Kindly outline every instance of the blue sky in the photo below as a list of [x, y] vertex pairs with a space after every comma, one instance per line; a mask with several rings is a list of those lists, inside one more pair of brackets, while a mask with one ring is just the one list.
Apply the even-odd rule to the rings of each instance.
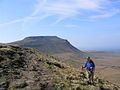
[[2, 43], [6, 42], [10, 42], [23, 39], [24, 37], [31, 36], [56, 36], [69, 40], [72, 44], [80, 49], [85, 50], [101, 50], [116, 49], [120, 49], [120, 0], [0, 0], [0, 42]]

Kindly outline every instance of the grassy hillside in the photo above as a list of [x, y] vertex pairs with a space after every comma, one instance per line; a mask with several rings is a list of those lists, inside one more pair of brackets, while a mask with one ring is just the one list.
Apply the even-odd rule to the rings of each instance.
[[86, 78], [83, 72], [81, 74], [79, 70], [72, 67], [71, 66], [61, 62], [56, 58], [52, 56], [46, 55], [36, 51], [36, 50], [28, 48], [22, 48], [17, 46], [7, 45], [0, 45], [0, 90], [119, 90], [120, 88], [117, 86], [107, 81], [102, 80], [98, 78], [96, 78], [95, 83], [94, 85], [88, 85], [86, 82]]

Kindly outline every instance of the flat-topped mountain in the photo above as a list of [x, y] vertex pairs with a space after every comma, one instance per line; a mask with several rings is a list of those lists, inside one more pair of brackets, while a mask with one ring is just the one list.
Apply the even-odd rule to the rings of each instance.
[[59, 38], [60, 37], [54, 36], [34, 36], [32, 37], [27, 37], [20, 41], [14, 42], [13, 43], [13, 44], [17, 44], [24, 47], [28, 47], [35, 48], [43, 52], [48, 53], [53, 53], [51, 54], [58, 53], [62, 53], [69, 52], [76, 53], [80, 53], [82, 52], [70, 44], [67, 40]]
[[82, 58], [86, 57], [86, 53], [83, 52], [78, 49], [72, 45], [70, 43], [68, 40], [60, 38], [56, 36], [30, 36], [32, 37], [27, 37], [22, 40], [10, 43], [13, 44], [15, 44], [23, 47], [27, 47], [34, 48], [44, 53], [51, 54], [58, 57], [63, 58], [65, 59], [63, 60], [73, 61], [71, 60], [76, 61], [77, 61], [81, 58]]

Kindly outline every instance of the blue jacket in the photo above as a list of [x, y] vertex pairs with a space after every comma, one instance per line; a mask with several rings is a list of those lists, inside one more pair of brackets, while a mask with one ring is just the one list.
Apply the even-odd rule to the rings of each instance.
[[86, 61], [83, 67], [87, 69], [88, 70], [93, 70], [94, 67], [95, 69], [95, 65], [93, 61], [91, 59], [90, 61]]

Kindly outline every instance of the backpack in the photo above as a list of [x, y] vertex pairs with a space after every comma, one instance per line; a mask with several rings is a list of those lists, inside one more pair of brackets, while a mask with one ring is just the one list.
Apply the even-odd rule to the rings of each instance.
[[92, 61], [87, 61], [85, 64], [85, 68], [90, 71], [91, 69], [92, 71], [95, 66], [94, 62]]

